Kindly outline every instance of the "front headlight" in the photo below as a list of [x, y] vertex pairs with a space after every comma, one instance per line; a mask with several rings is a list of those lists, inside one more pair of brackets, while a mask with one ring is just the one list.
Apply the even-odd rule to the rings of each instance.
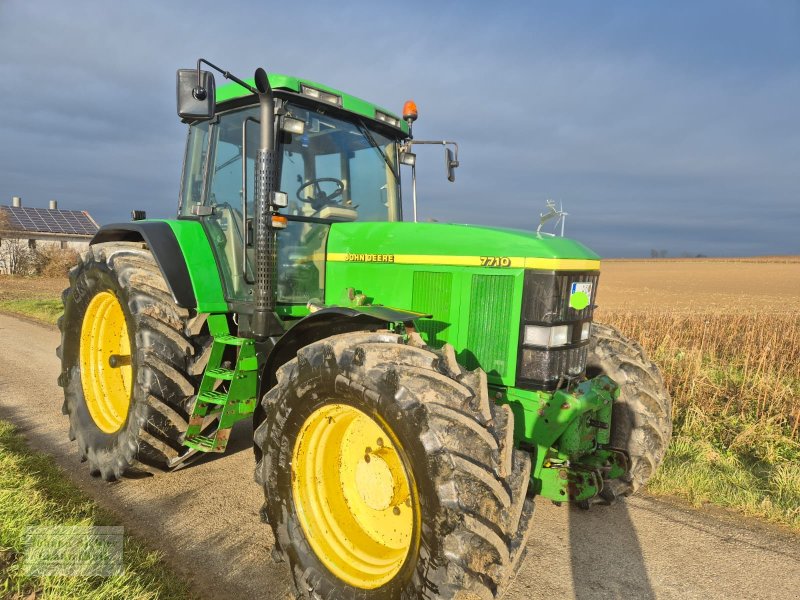
[[565, 324], [551, 327], [534, 325], [526, 325], [524, 332], [524, 345], [547, 347], [563, 346], [569, 343], [572, 337], [572, 325]]

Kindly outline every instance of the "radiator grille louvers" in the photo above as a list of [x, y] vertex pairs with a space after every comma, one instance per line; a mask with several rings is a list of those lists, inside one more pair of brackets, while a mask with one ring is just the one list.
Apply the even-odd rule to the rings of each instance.
[[[448, 342], [465, 349], [457, 353], [459, 362], [469, 369], [480, 367], [489, 374], [499, 377], [510, 375], [513, 366], [509, 361], [509, 347], [512, 336], [516, 336], [517, 324], [511, 322], [514, 285], [514, 277], [505, 275], [465, 275], [456, 280], [453, 273], [418, 271], [413, 274], [412, 310], [433, 314], [434, 319], [418, 319], [416, 323], [417, 329], [430, 346], [439, 347]], [[466, 324], [466, 341], [463, 332], [456, 337], [457, 333], [452, 326], [460, 320], [456, 305], [467, 291], [469, 292], [469, 318]], [[470, 286], [462, 291], [462, 286]]]
[[511, 334], [516, 335], [517, 326], [510, 323], [512, 307], [514, 286], [514, 276], [498, 275], [473, 275], [471, 279], [469, 320], [466, 349], [464, 356], [464, 363], [470, 370], [480, 366], [489, 374], [504, 376], [508, 374], [509, 366], [508, 348]]
[[453, 285], [453, 274], [448, 272], [422, 272], [414, 272], [411, 310], [434, 315], [434, 319], [420, 319], [415, 322], [420, 333], [427, 341], [430, 346], [439, 348], [448, 340], [448, 330], [451, 322], [451, 304]]

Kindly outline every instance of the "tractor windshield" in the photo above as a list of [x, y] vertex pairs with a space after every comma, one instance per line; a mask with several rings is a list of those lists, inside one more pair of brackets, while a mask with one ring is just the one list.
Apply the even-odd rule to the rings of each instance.
[[[393, 221], [401, 219], [399, 185], [397, 166], [397, 141], [369, 128], [366, 123], [356, 117], [350, 121], [289, 104], [287, 109], [290, 116], [305, 121], [305, 132], [301, 135], [280, 132], [281, 167], [280, 189], [289, 196], [288, 215], [307, 216], [334, 221]], [[245, 194], [248, 217], [252, 217], [254, 195], [253, 191], [254, 161], [258, 148], [258, 109], [254, 107], [221, 114], [217, 124], [200, 123], [191, 127], [185, 170], [181, 213], [187, 216], [198, 213], [197, 205], [242, 207]], [[242, 155], [243, 129], [246, 129], [247, 145], [246, 183], [243, 187]], [[205, 165], [209, 134], [212, 157], [209, 166]]]
[[297, 106], [289, 106], [290, 116], [305, 121], [305, 132], [301, 135], [283, 134], [281, 174], [281, 190], [289, 195], [289, 214], [311, 216], [342, 221], [392, 221], [400, 219], [396, 141], [368, 128], [363, 122], [342, 120]]
[[[290, 225], [278, 237], [278, 300], [287, 303], [305, 303], [308, 299], [322, 297], [324, 278], [324, 248], [330, 223], [352, 221], [397, 221], [402, 219], [398, 167], [398, 139], [388, 137], [356, 116], [348, 119], [326, 114], [323, 110], [288, 103], [284, 106], [290, 116], [305, 123], [303, 135], [279, 132], [280, 188], [290, 199], [285, 210]], [[190, 128], [184, 172], [181, 211], [182, 216], [202, 216], [209, 231], [224, 277], [229, 300], [246, 300], [253, 278], [253, 249], [244, 243], [245, 231], [252, 227], [254, 212], [254, 164], [258, 149], [258, 107], [250, 107], [219, 114], [217, 121], [194, 124]]]

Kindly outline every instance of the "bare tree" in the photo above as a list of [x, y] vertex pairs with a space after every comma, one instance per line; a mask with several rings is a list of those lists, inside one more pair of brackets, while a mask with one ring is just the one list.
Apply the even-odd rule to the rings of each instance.
[[28, 274], [32, 265], [33, 252], [29, 247], [28, 240], [23, 238], [24, 233], [13, 224], [6, 211], [0, 209], [0, 268], [13, 275]]

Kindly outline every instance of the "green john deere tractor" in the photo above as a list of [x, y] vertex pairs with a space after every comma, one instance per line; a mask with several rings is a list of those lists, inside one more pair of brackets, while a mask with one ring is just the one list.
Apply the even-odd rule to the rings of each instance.
[[[671, 406], [661, 376], [636, 343], [592, 319], [600, 265], [597, 255], [576, 241], [536, 232], [402, 220], [399, 167], [414, 162], [412, 128], [417, 108], [408, 104], [402, 117], [319, 83], [258, 71], [246, 82], [201, 59], [196, 69], [178, 71], [178, 113], [189, 128], [177, 219], [149, 220], [135, 210], [133, 222], [103, 226], [70, 276], [58, 352], [70, 431], [92, 473], [110, 481], [136, 469], [177, 469], [208, 452], [224, 452], [234, 423], [252, 419], [257, 480], [266, 494], [263, 515], [274, 531], [278, 555], [289, 561], [299, 596], [311, 598], [493, 598], [499, 596], [520, 565], [531, 529], [534, 497], [586, 506], [636, 492], [659, 466], [671, 435]], [[202, 62], [234, 82], [216, 90], [212, 71], [200, 70]], [[447, 141], [443, 143], [451, 180], [459, 159]]]

